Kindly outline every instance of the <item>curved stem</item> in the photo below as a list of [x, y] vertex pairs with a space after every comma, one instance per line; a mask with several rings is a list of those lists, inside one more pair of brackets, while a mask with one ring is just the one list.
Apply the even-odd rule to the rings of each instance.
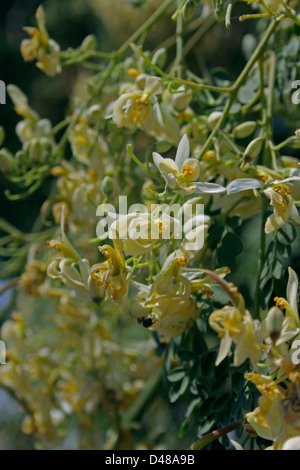
[[200, 450], [208, 444], [233, 431], [237, 429], [242, 426], [244, 420], [238, 420], [217, 430], [213, 431], [200, 439], [191, 446], [190, 446], [188, 450]]

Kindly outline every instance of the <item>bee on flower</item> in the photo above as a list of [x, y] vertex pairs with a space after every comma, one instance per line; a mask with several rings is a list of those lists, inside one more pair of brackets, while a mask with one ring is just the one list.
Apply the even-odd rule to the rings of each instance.
[[24, 29], [31, 38], [23, 40], [20, 47], [22, 55], [25, 61], [31, 61], [36, 60], [37, 67], [49, 76], [54, 76], [61, 72], [60, 57], [59, 59], [60, 48], [56, 41], [50, 38], [46, 26], [46, 19], [44, 10], [42, 6], [39, 6], [36, 12], [36, 17], [38, 28], [30, 27], [25, 27]]
[[138, 289], [138, 293], [135, 298], [130, 312], [137, 320], [143, 326], [168, 338], [179, 336], [196, 318], [197, 308], [196, 302], [192, 295], [192, 283], [184, 276], [179, 274], [179, 270], [186, 265], [188, 260], [183, 257], [172, 260], [169, 266], [164, 266], [161, 272], [154, 281], [153, 284], [148, 286], [134, 282], [134, 286]]

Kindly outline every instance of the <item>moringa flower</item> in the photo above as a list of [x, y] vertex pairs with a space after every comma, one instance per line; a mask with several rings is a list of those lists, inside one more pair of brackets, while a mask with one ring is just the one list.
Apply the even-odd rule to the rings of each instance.
[[186, 265], [188, 259], [181, 257], [172, 260], [169, 266], [165, 266], [161, 273], [157, 277], [151, 286], [147, 286], [134, 282], [133, 285], [138, 288], [139, 292], [136, 296], [131, 309], [131, 314], [137, 318], [138, 322], [147, 328], [169, 338], [179, 336], [195, 318], [197, 308], [196, 302], [192, 296], [192, 284], [187, 278], [179, 273], [180, 268]]
[[200, 175], [200, 164], [198, 160], [194, 158], [189, 158], [190, 152], [190, 147], [188, 138], [186, 134], [184, 134], [179, 143], [176, 153], [175, 160], [168, 158], [163, 158], [159, 153], [155, 152], [153, 154], [153, 161], [166, 182], [173, 191], [181, 195], [189, 195], [193, 193], [217, 193], [224, 192], [225, 188], [219, 184], [207, 182], [196, 182]]
[[36, 12], [36, 17], [38, 28], [30, 27], [26, 27], [24, 28], [31, 38], [29, 39], [24, 39], [21, 44], [21, 52], [25, 61], [31, 61], [35, 59], [37, 60], [37, 67], [48, 75], [53, 76], [61, 72], [61, 68], [59, 55], [60, 49], [59, 45], [54, 40], [49, 38], [45, 23], [46, 23], [45, 13], [43, 7], [39, 6]]
[[[159, 102], [158, 97], [163, 93], [163, 83], [161, 78], [144, 74], [139, 74], [134, 85], [131, 84], [124, 86], [118, 99], [108, 107], [112, 109], [111, 116], [116, 125], [121, 128], [139, 128], [146, 131], [154, 137], [169, 141], [175, 144], [178, 142], [179, 128], [178, 123], [174, 116], [170, 113], [167, 107], [163, 102]], [[109, 113], [107, 117], [111, 117]]]
[[300, 390], [300, 372], [290, 373], [290, 382], [287, 389], [283, 388], [269, 377], [258, 374], [248, 373], [245, 377], [257, 386], [262, 395], [259, 399], [259, 406], [251, 412], [246, 414], [246, 419], [260, 437], [273, 441], [273, 445], [267, 448], [269, 450], [282, 450], [290, 438], [299, 437], [300, 431], [300, 414], [299, 410]]
[[108, 297], [115, 301], [117, 303], [121, 304], [124, 310], [126, 309], [126, 305], [127, 281], [125, 275], [126, 268], [123, 254], [120, 249], [118, 241], [114, 242], [114, 248], [108, 245], [100, 246], [99, 250], [106, 259], [106, 261], [93, 265], [91, 269], [91, 276], [93, 281], [100, 287], [104, 288]]
[[95, 301], [100, 301], [104, 295], [104, 290], [94, 283], [91, 273], [90, 262], [86, 259], [81, 259], [79, 255], [68, 239], [64, 231], [64, 216], [65, 206], [63, 206], [61, 216], [61, 227], [62, 241], [56, 240], [47, 241], [49, 248], [54, 248], [60, 250], [62, 255], [49, 263], [47, 270], [48, 276], [54, 279], [60, 278], [64, 284], [74, 290], [75, 293], [81, 297], [91, 298]]
[[166, 214], [156, 217], [152, 214], [148, 213], [133, 212], [126, 215], [119, 215], [117, 219], [111, 224], [108, 234], [110, 239], [119, 241], [121, 249], [127, 254], [133, 256], [144, 254], [152, 250], [159, 240], [164, 239], [169, 239], [172, 231], [180, 229], [178, 220]]
[[265, 230], [266, 234], [271, 233], [280, 228], [290, 219], [296, 224], [300, 224], [300, 216], [292, 196], [292, 190], [286, 182], [292, 181], [296, 179], [296, 181], [300, 182], [300, 178], [293, 177], [280, 181], [274, 181], [271, 186], [263, 191], [266, 196], [270, 199], [270, 203], [274, 208], [273, 214], [269, 216], [266, 222], [265, 226]]
[[248, 357], [254, 365], [261, 359], [261, 347], [259, 335], [259, 322], [253, 319], [249, 311], [245, 309], [245, 304], [242, 295], [237, 291], [236, 287], [223, 281], [222, 283], [225, 289], [232, 299], [235, 305], [226, 305], [221, 309], [214, 311], [209, 318], [209, 323], [212, 329], [216, 331], [221, 339], [221, 342], [216, 363], [217, 366], [223, 361], [230, 351], [232, 343], [235, 343], [234, 364], [237, 367], [243, 363]]

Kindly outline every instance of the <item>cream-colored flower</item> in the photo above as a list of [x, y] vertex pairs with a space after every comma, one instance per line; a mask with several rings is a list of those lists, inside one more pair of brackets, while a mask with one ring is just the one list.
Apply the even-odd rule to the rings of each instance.
[[63, 256], [55, 259], [50, 262], [47, 269], [48, 276], [54, 279], [58, 278], [61, 279], [64, 284], [74, 290], [74, 291], [79, 297], [92, 298], [93, 301], [99, 302], [104, 296], [104, 289], [96, 284], [92, 278], [90, 264], [87, 259], [81, 259], [79, 255], [68, 239], [64, 231], [64, 208], [63, 206], [61, 217], [61, 227], [62, 241], [56, 240], [47, 241], [49, 248], [59, 249]]
[[159, 153], [155, 152], [153, 154], [153, 161], [164, 179], [171, 189], [176, 193], [183, 195], [189, 195], [193, 193], [217, 193], [224, 192], [225, 188], [219, 184], [207, 182], [196, 182], [200, 175], [200, 162], [194, 158], [189, 158], [190, 152], [190, 147], [188, 138], [186, 134], [184, 134], [179, 143], [176, 154], [175, 159], [167, 158], [163, 158]]
[[175, 218], [171, 217], [166, 213], [159, 217], [156, 217], [148, 213], [142, 213], [134, 212], [127, 215], [119, 215], [117, 219], [111, 225], [108, 234], [110, 239], [119, 241], [121, 249], [127, 254], [133, 256], [144, 254], [152, 250], [159, 240], [171, 238], [171, 234], [174, 230], [179, 229], [179, 223]]
[[268, 234], [280, 228], [291, 219], [293, 223], [300, 225], [300, 216], [292, 196], [292, 190], [289, 184], [295, 182], [299, 185], [300, 177], [291, 177], [281, 181], [274, 181], [271, 186], [264, 190], [263, 193], [270, 199], [270, 203], [274, 208], [274, 212], [268, 218], [265, 225], [265, 232]]
[[209, 319], [209, 324], [218, 334], [221, 339], [221, 342], [218, 356], [216, 361], [216, 365], [219, 365], [225, 358], [229, 354], [232, 343], [235, 343], [234, 364], [237, 367], [243, 363], [248, 357], [255, 365], [261, 358], [261, 347], [258, 334], [259, 330], [259, 324], [252, 317], [249, 311], [246, 310], [243, 314], [234, 306], [226, 306], [212, 313]]
[[299, 437], [300, 433], [300, 413], [299, 409], [300, 391], [300, 376], [298, 371], [289, 375], [290, 382], [287, 389], [280, 386], [269, 377], [258, 374], [246, 373], [246, 378], [255, 384], [262, 395], [259, 400], [259, 406], [253, 411], [246, 414], [247, 420], [255, 430], [259, 436], [274, 442], [272, 446], [267, 448], [269, 450], [281, 450], [290, 438]]
[[7, 86], [7, 90], [12, 101], [15, 107], [15, 110], [17, 114], [25, 118], [27, 123], [27, 120], [35, 122], [39, 120], [39, 114], [35, 111], [29, 106], [28, 99], [24, 93], [15, 85], [10, 84]]
[[209, 323], [212, 329], [217, 332], [221, 341], [218, 356], [216, 360], [216, 365], [220, 364], [230, 352], [232, 343], [235, 343], [234, 360], [234, 365], [237, 367], [243, 363], [248, 357], [254, 365], [260, 360], [262, 354], [259, 333], [259, 322], [253, 319], [249, 311], [245, 309], [244, 299], [235, 286], [223, 281], [221, 284], [235, 305], [228, 305], [212, 313], [209, 318]]
[[148, 75], [138, 75], [139, 82], [137, 83], [138, 89], [123, 93], [120, 96], [116, 102], [113, 111], [113, 121], [120, 127], [124, 127], [131, 128], [139, 124], [143, 128], [151, 128], [153, 124], [153, 106], [155, 102], [155, 97], [163, 92], [163, 84], [160, 78]]
[[157, 138], [177, 144], [180, 130], [177, 122], [175, 118], [163, 103], [158, 102], [157, 97], [163, 93], [163, 83], [161, 78], [140, 73], [136, 79], [136, 84], [123, 86], [119, 98], [109, 106], [112, 108], [112, 118], [118, 127], [133, 128], [137, 127], [146, 131]]
[[177, 258], [172, 261], [169, 266], [165, 266], [152, 285], [148, 286], [136, 283], [133, 284], [139, 289], [131, 308], [131, 313], [143, 326], [159, 333], [166, 337], [174, 337], [178, 336], [194, 321], [197, 310], [196, 306], [196, 302], [192, 296], [192, 284], [187, 278], [179, 273], [180, 268], [186, 265], [188, 259], [184, 258]]
[[50, 39], [46, 27], [46, 22], [45, 13], [43, 7], [39, 6], [36, 12], [36, 17], [38, 28], [28, 27], [24, 27], [25, 30], [31, 38], [29, 39], [24, 39], [21, 44], [21, 52], [25, 61], [31, 61], [35, 59], [37, 60], [36, 66], [48, 75], [53, 76], [61, 72], [60, 58], [59, 57], [60, 48], [56, 41]]
[[99, 250], [106, 259], [104, 262], [93, 265], [91, 269], [91, 275], [92, 279], [99, 287], [104, 288], [107, 295], [110, 298], [121, 305], [125, 312], [127, 308], [127, 287], [128, 283], [126, 279], [126, 269], [124, 257], [119, 245], [118, 239], [114, 243], [114, 247], [107, 245], [100, 246]]

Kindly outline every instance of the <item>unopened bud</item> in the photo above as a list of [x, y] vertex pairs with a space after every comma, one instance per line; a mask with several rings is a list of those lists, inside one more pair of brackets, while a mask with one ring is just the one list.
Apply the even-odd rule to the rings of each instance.
[[23, 143], [29, 140], [33, 137], [33, 128], [32, 123], [28, 120], [21, 120], [23, 121], [19, 121], [16, 126], [16, 133], [22, 143]]
[[114, 191], [114, 183], [113, 179], [109, 176], [105, 176], [101, 184], [101, 189], [104, 195], [108, 197], [112, 195]]
[[166, 49], [164, 48], [159, 48], [154, 54], [152, 58], [152, 62], [158, 67], [160, 68], [164, 68], [166, 62], [167, 56]]
[[80, 48], [81, 50], [88, 51], [97, 49], [97, 41], [95, 36], [91, 34], [90, 34], [83, 40], [81, 45]]
[[46, 138], [40, 138], [38, 139], [34, 138], [25, 145], [25, 149], [28, 153], [29, 159], [34, 163], [40, 164], [45, 163], [51, 151], [51, 146], [52, 148], [50, 141]]
[[257, 123], [254, 121], [247, 121], [241, 124], [240, 124], [233, 128], [234, 136], [239, 139], [245, 138], [251, 135], [255, 130], [257, 126]]
[[51, 132], [52, 124], [51, 126], [51, 121], [48, 119], [40, 119], [34, 126], [34, 133], [36, 136], [43, 137], [48, 136]]
[[221, 117], [223, 113], [218, 111], [214, 111], [216, 112], [212, 112], [208, 117], [207, 122], [209, 127], [213, 130], [216, 126], [221, 118]]
[[267, 317], [266, 318], [266, 325], [269, 336], [273, 343], [275, 343], [278, 338], [279, 338], [281, 330], [281, 328], [283, 320], [283, 315], [281, 310], [277, 307], [272, 307], [268, 313]]
[[181, 88], [178, 88], [177, 92], [172, 95], [172, 103], [175, 109], [180, 112], [184, 110], [190, 104], [193, 95], [191, 89], [187, 90], [183, 87], [179, 87]]
[[99, 104], [95, 104], [89, 108], [86, 115], [87, 121], [89, 125], [96, 125], [99, 121], [101, 117], [102, 113], [101, 112], [101, 107]]
[[185, 20], [185, 21], [189, 21], [193, 18], [195, 10], [195, 3], [194, 3], [191, 1], [189, 1], [185, 6], [183, 15]]
[[169, 143], [171, 142], [165, 141], [160, 141], [155, 144], [155, 151], [159, 153], [164, 153], [168, 151], [172, 146], [173, 145]]
[[7, 149], [4, 148], [0, 150], [0, 169], [4, 174], [9, 173], [11, 172], [15, 164], [14, 157]]
[[243, 159], [245, 163], [248, 163], [254, 160], [258, 155], [262, 147], [263, 141], [263, 139], [261, 138], [257, 138], [253, 140], [252, 140], [247, 147], [243, 155]]

